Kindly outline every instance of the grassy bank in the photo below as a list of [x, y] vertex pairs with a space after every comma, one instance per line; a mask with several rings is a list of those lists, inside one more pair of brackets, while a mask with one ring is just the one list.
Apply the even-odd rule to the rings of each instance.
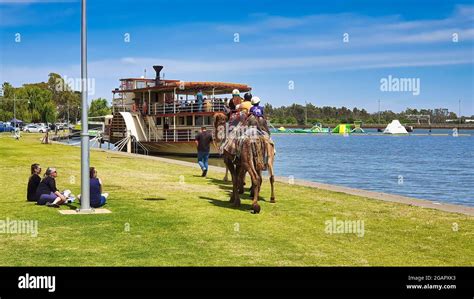
[[[57, 210], [25, 202], [30, 163], [39, 162], [44, 169], [48, 166], [56, 166], [58, 171], [57, 185], [62, 189], [71, 189], [75, 195], [79, 193], [80, 161], [80, 148], [61, 145], [40, 145], [40, 134], [25, 135], [19, 142], [5, 135], [0, 138], [0, 219], [38, 220], [38, 237], [22, 234], [0, 234], [0, 265], [76, 266], [95, 265], [113, 266], [210, 265], [274, 265], [278, 266], [345, 265], [473, 265], [474, 257], [473, 217], [410, 206], [373, 200], [339, 193], [280, 183], [276, 184], [277, 204], [269, 204], [269, 183], [264, 182], [262, 194], [262, 212], [257, 215], [249, 214], [250, 202], [247, 195], [240, 209], [231, 208], [228, 203], [230, 185], [221, 182], [222, 174], [210, 172], [207, 179], [201, 178], [197, 169], [160, 162], [95, 151], [91, 152], [91, 165], [96, 167], [110, 195], [107, 207], [113, 214], [91, 215], [60, 215]], [[364, 237], [359, 237], [355, 234], [326, 234], [325, 222], [334, 218], [338, 220], [364, 220]], [[64, 206], [60, 209], [75, 208]]]

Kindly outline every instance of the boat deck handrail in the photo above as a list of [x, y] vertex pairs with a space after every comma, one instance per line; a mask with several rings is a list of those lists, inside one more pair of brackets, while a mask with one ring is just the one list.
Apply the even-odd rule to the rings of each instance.
[[118, 104], [113, 106], [113, 111], [128, 112], [141, 112], [146, 115], [171, 114], [189, 113], [210, 112], [226, 112], [226, 107], [224, 99], [215, 98], [204, 101], [201, 104], [195, 101], [175, 101], [171, 103], [156, 103], [149, 105], [144, 106], [144, 105], [133, 105], [128, 104], [126, 105]]
[[[193, 129], [187, 128], [189, 129], [171, 129], [162, 131], [161, 135], [156, 134], [150, 137], [149, 141], [152, 142], [187, 142], [194, 141], [196, 136], [200, 131], [200, 128], [191, 128]], [[207, 132], [213, 133], [212, 127], [207, 127]]]

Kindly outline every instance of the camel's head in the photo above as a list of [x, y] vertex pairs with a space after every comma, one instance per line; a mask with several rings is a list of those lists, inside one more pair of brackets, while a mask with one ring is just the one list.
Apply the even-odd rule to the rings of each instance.
[[226, 130], [227, 116], [223, 113], [218, 113], [214, 115], [214, 139], [217, 143], [221, 144], [225, 141], [226, 135]]

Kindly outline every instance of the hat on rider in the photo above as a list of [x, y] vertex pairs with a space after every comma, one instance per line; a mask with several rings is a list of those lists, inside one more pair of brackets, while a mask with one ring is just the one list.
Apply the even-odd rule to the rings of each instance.
[[245, 101], [251, 101], [252, 97], [252, 94], [250, 93], [245, 93], [244, 98]]
[[235, 96], [240, 96], [240, 91], [238, 89], [234, 89], [232, 92], [232, 95]]
[[255, 96], [256, 97], [252, 97], [251, 100], [252, 105], [258, 105], [260, 102], [260, 98]]

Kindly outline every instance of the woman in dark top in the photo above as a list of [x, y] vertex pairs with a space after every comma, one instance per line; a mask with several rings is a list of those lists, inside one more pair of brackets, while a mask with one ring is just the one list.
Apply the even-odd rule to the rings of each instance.
[[66, 202], [66, 197], [57, 190], [55, 179], [57, 176], [57, 172], [55, 168], [48, 168], [45, 173], [45, 176], [39, 185], [36, 193], [37, 201], [37, 205], [46, 205], [52, 207], [59, 207], [59, 205]]
[[95, 168], [91, 166], [90, 171], [90, 203], [91, 207], [96, 208], [98, 208], [104, 205], [105, 205], [108, 194], [106, 193], [102, 194], [102, 182], [97, 176], [97, 172]]
[[37, 189], [41, 181], [41, 177], [39, 175], [41, 172], [41, 168], [39, 164], [36, 163], [31, 165], [31, 175], [28, 182], [27, 193], [27, 201], [37, 201], [36, 194]]
[[[108, 193], [102, 193], [102, 182], [97, 176], [97, 172], [95, 168], [96, 167], [90, 167], [90, 206], [94, 208], [98, 208], [104, 205], [105, 205], [108, 195]], [[81, 196], [82, 195], [78, 195], [79, 200], [80, 202]]]

